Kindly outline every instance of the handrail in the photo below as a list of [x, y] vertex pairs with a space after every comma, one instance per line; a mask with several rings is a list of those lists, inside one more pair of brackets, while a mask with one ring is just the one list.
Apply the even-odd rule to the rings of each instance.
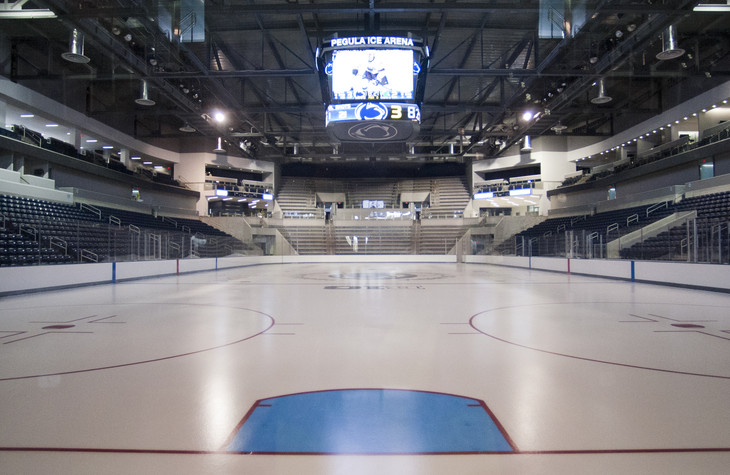
[[636, 213], [628, 217], [627, 218], [627, 226], [629, 226], [634, 222], [638, 223], [639, 221], [639, 217], [638, 213]]
[[100, 209], [82, 202], [79, 209], [82, 210], [87, 209], [98, 216], [98, 219], [101, 220], [102, 214], [101, 210]]
[[192, 231], [190, 227], [186, 225], [184, 225], [181, 227], [181, 231], [183, 232], [187, 232], [188, 234], [192, 234]]
[[582, 220], [584, 221], [587, 219], [585, 214], [580, 216], [571, 218], [570, 225], [571, 223], [571, 226], [577, 222]]
[[608, 226], [607, 227], [606, 233], [608, 236], [608, 233], [615, 230], [617, 231], [619, 229], [619, 225], [618, 223], [614, 223]]
[[162, 216], [161, 219], [163, 222], [168, 221], [172, 223], [177, 229], [178, 225], [177, 221], [165, 216]]
[[668, 203], [669, 202], [665, 201], [663, 202], [657, 203], [648, 207], [646, 210], [646, 215], [648, 218], [650, 214], [655, 211], [662, 208], [667, 208], [668, 210]]
[[98, 264], [99, 258], [98, 254], [95, 253], [86, 249], [82, 249], [80, 253], [80, 256], [82, 260], [84, 259], [88, 260], [92, 262], [97, 262]]
[[68, 245], [66, 241], [60, 238], [53, 236], [51, 236], [49, 241], [49, 245], [50, 245], [52, 249], [54, 246], [59, 248], [63, 250], [65, 255], [69, 254], [68, 253]]
[[130, 231], [139, 235], [140, 233], [141, 235], [141, 230], [138, 226], [131, 224], [129, 224], [128, 227]]
[[121, 227], [121, 221], [119, 218], [110, 215], [109, 218], [109, 223], [111, 224], [115, 224], [119, 227]]
[[566, 230], [566, 226], [563, 222], [563, 224], [560, 224], [557, 228], [557, 233], [559, 233]]
[[25, 232], [30, 235], [32, 235], [34, 240], [37, 240], [38, 233], [37, 229], [27, 224], [23, 223], [22, 222], [19, 226], [19, 232], [21, 233]]
[[687, 252], [689, 252], [689, 245], [690, 243], [688, 238], [682, 238], [680, 242], [680, 253], [683, 254], [684, 254], [686, 248]]
[[189, 30], [191, 33], [191, 42], [192, 40], [193, 29], [197, 23], [197, 17], [196, 12], [190, 12], [184, 17], [180, 21], [180, 30], [179, 37], [181, 42], [183, 37]]

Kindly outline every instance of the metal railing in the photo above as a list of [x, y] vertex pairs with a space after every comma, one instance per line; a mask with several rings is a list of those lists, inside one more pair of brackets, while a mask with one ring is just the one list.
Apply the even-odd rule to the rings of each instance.
[[650, 231], [638, 230], [639, 238], [629, 239], [612, 225], [607, 227], [606, 232], [582, 230], [569, 230], [558, 233], [548, 232], [541, 236], [516, 235], [496, 248], [487, 249], [488, 254], [599, 259], [605, 258], [616, 259], [673, 261], [724, 264], [730, 264], [730, 218], [726, 221], [712, 220], [705, 218], [690, 217], [665, 224], [654, 225]]
[[253, 244], [245, 244], [239, 240], [227, 235], [211, 236], [200, 233], [194, 235], [178, 230], [147, 229], [133, 225], [124, 226], [116, 219], [110, 219], [110, 223], [85, 221], [73, 221], [62, 224], [56, 219], [46, 218], [39, 218], [17, 223], [8, 220], [6, 224], [11, 232], [26, 235], [25, 245], [13, 247], [13, 255], [22, 256], [22, 259], [12, 260], [2, 259], [1, 265], [39, 265], [66, 263], [111, 262], [209, 257], [221, 257], [234, 255], [261, 254], [260, 248]]

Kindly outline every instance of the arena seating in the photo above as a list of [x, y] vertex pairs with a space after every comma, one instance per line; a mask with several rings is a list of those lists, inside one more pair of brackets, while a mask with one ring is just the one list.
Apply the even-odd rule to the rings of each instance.
[[58, 203], [11, 195], [0, 195], [0, 266], [110, 261], [125, 257], [134, 252], [140, 255], [143, 244], [138, 239], [135, 247], [134, 236], [130, 236], [129, 225], [133, 225], [161, 239], [174, 240], [175, 245], [171, 246], [175, 254], [165, 257], [182, 257], [189, 247], [190, 237], [196, 235], [205, 239], [206, 244], [196, 248], [200, 257], [213, 257], [245, 249], [244, 244], [225, 233], [197, 220], [188, 218], [160, 218], [142, 213], [110, 208], [99, 208]]
[[276, 199], [285, 217], [322, 217], [317, 208], [317, 193], [342, 193], [345, 197], [345, 206], [349, 208], [359, 208], [364, 200], [382, 200], [386, 208], [400, 208], [399, 195], [408, 192], [430, 192], [430, 203], [423, 211], [422, 218], [459, 217], [471, 198], [463, 177], [451, 177], [408, 179], [389, 178], [367, 179], [329, 179], [284, 177]]
[[[517, 239], [523, 238], [527, 241], [554, 237], [551, 241], [556, 245], [544, 246], [540, 249], [533, 249], [533, 255], [560, 255], [565, 249], [565, 245], [556, 242], [564, 237], [566, 231], [573, 231], [587, 236], [595, 233], [594, 241], [606, 243], [618, 238], [665, 217], [675, 212], [675, 206], [668, 202], [660, 202], [655, 204], [627, 208], [590, 215], [584, 215], [550, 218], [516, 235]], [[514, 240], [507, 240], [496, 247], [493, 252], [500, 254], [514, 252], [515, 246]]]
[[675, 140], [656, 146], [637, 156], [632, 160], [609, 169], [598, 171], [593, 170], [579, 181], [574, 177], [564, 180], [560, 187], [565, 187], [574, 185], [588, 181], [593, 181], [610, 176], [625, 170], [635, 168], [686, 152], [720, 141], [730, 139], [730, 122], [724, 122], [712, 127], [704, 130], [700, 141], [691, 142], [687, 136], [681, 137]]
[[[697, 218], [698, 237], [711, 237], [719, 228], [719, 232], [727, 231], [727, 227], [730, 220], [730, 192], [723, 192], [698, 196], [684, 199], [674, 207], [676, 211], [684, 211], [697, 210]], [[686, 256], [686, 247], [694, 237], [694, 229], [690, 233], [690, 241], [687, 240], [688, 234], [686, 226], [677, 226], [622, 251], [621, 257], [631, 259], [645, 259], [666, 260], [681, 259]]]

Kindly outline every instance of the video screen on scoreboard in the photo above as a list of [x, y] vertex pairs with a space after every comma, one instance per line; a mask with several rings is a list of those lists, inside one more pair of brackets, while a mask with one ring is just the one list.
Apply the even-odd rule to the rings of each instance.
[[405, 49], [346, 49], [333, 51], [332, 56], [331, 87], [332, 99], [336, 101], [351, 100], [412, 100], [414, 96], [414, 55], [413, 50]]

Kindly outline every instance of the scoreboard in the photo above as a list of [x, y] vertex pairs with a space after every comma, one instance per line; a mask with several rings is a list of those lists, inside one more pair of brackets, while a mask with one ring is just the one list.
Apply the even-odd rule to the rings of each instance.
[[406, 141], [418, 132], [420, 121], [420, 109], [417, 104], [407, 103], [362, 102], [357, 103], [332, 104], [327, 107], [326, 114], [326, 128], [336, 139], [347, 142], [364, 142]]
[[336, 37], [326, 41], [317, 52], [317, 63], [324, 96], [326, 100], [326, 128], [332, 137], [344, 142], [408, 141], [420, 130], [421, 113], [419, 105], [423, 95], [424, 77], [428, 62], [428, 49], [421, 41], [410, 36], [375, 36]]

